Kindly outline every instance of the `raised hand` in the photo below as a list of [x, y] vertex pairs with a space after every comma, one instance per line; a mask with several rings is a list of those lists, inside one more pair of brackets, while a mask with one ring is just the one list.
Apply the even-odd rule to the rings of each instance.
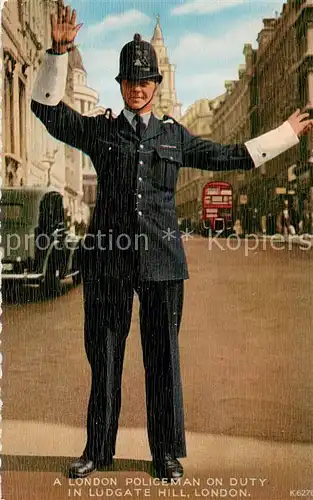
[[311, 131], [313, 127], [313, 120], [311, 119], [304, 119], [311, 115], [307, 112], [302, 112], [298, 108], [288, 119], [288, 121], [292, 127], [295, 133], [299, 136], [308, 134]]
[[64, 53], [67, 51], [68, 47], [74, 40], [77, 34], [83, 23], [76, 25], [76, 10], [73, 10], [72, 15], [71, 12], [70, 6], [63, 7], [59, 6], [58, 10], [58, 14], [51, 14], [51, 29], [52, 43], [53, 49], [59, 53]]

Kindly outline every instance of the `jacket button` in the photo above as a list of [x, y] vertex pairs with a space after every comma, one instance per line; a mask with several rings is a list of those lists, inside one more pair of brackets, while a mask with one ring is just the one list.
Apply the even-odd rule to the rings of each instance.
[[142, 212], [140, 210], [138, 213], [139, 216], [142, 216]]
[[137, 179], [141, 182], [142, 181], [142, 177], [140, 177]]
[[265, 157], [266, 155], [266, 153], [262, 153], [262, 157]]
[[140, 149], [144, 149], [144, 145], [140, 144]]
[[138, 198], [142, 198], [142, 195], [140, 194], [138, 194]]
[[46, 93], [45, 96], [47, 98], [48, 98], [52, 95], [50, 93]]

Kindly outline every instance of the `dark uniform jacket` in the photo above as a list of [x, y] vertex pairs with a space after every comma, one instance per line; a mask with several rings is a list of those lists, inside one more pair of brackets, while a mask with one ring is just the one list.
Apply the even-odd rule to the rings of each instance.
[[147, 129], [140, 140], [122, 112], [116, 119], [104, 115], [89, 117], [83, 116], [68, 106], [62, 101], [56, 106], [41, 104], [33, 100], [30, 108], [55, 138], [86, 153], [91, 159], [97, 173], [97, 200], [90, 226], [84, 244], [84, 273], [85, 279], [97, 278], [103, 275], [120, 276], [129, 276], [138, 271], [141, 279], [158, 281], [188, 278], [186, 260], [179, 229], [175, 206], [175, 188], [180, 168], [188, 167], [214, 171], [237, 170], [248, 170], [254, 168], [254, 163], [245, 145], [222, 145], [193, 136], [180, 124], [168, 116], [159, 121], [152, 113]]

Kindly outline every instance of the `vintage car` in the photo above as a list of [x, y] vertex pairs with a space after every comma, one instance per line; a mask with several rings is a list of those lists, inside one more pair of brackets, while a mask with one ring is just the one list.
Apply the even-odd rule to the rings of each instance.
[[44, 188], [22, 187], [24, 188], [3, 188], [0, 203], [2, 270], [1, 274], [3, 287], [11, 285], [35, 285], [40, 288], [45, 295], [51, 296], [59, 293], [62, 281], [71, 278], [74, 284], [78, 284], [81, 280], [80, 263], [80, 244], [81, 238], [67, 231], [62, 195], [54, 189]]

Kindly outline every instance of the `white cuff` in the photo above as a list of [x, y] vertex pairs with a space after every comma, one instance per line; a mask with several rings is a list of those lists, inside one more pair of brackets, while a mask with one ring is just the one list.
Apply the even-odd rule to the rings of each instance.
[[288, 121], [286, 121], [277, 128], [251, 140], [244, 143], [248, 150], [256, 166], [257, 167], [272, 159], [299, 143], [299, 138]]
[[42, 104], [54, 106], [58, 104], [61, 101], [65, 94], [66, 83], [68, 67], [68, 52], [61, 55], [54, 55], [46, 52], [44, 59], [39, 68], [36, 78], [32, 93], [32, 99]]

